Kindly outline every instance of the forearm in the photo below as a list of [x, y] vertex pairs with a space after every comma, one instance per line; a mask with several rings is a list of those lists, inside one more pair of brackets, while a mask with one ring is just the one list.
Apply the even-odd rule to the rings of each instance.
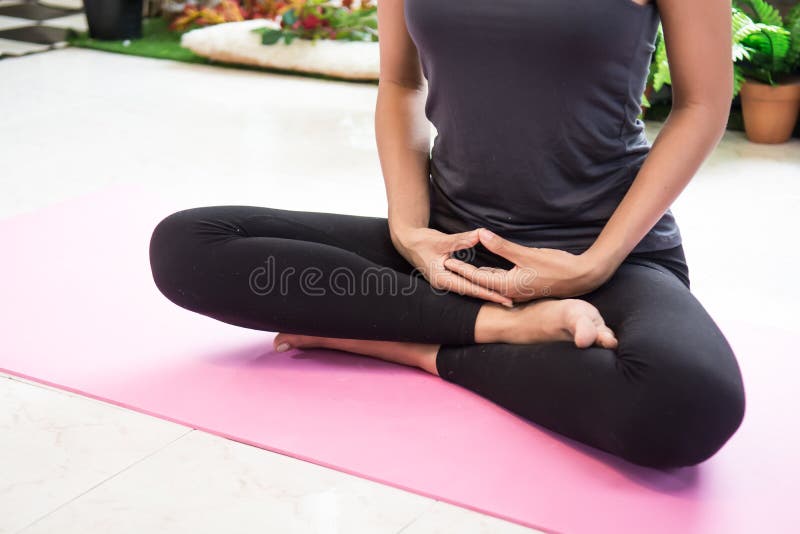
[[594, 262], [608, 277], [655, 224], [678, 196], [722, 137], [728, 118], [733, 87], [733, 69], [731, 61], [731, 34], [730, 3], [726, 0], [708, 0], [700, 3], [689, 0], [659, 0], [658, 7], [662, 23], [672, 82], [672, 110], [632, 185], [592, 247], [586, 252]]
[[388, 202], [388, 219], [393, 242], [397, 243], [397, 236], [407, 229], [427, 227], [429, 220], [429, 201], [428, 182], [431, 127], [423, 113], [427, 91], [425, 86], [409, 86], [389, 81], [380, 80], [375, 116], [376, 141]]
[[683, 190], [722, 137], [728, 117], [728, 108], [721, 105], [707, 106], [696, 104], [673, 109], [651, 148], [650, 152], [630, 188], [599, 236], [587, 253], [609, 277], [639, 242], [652, 228]]

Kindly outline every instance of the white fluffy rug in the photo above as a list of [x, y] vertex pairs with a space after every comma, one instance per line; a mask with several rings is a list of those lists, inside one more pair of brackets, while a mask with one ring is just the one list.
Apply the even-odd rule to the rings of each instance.
[[190, 31], [182, 36], [181, 44], [195, 53], [218, 61], [283, 69], [311, 73], [315, 73], [353, 80], [377, 80], [379, 72], [379, 46], [377, 42], [358, 42], [327, 40], [312, 41], [297, 38], [287, 45], [282, 41], [271, 45], [261, 45], [261, 35], [250, 30], [266, 26], [279, 27], [277, 22], [261, 19], [238, 22], [224, 23]]

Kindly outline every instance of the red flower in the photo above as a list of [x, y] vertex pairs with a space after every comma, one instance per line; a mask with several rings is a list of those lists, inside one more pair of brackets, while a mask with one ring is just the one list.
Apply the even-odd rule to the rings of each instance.
[[302, 19], [302, 24], [303, 28], [307, 30], [311, 30], [316, 28], [321, 25], [321, 20], [313, 14], [309, 14]]

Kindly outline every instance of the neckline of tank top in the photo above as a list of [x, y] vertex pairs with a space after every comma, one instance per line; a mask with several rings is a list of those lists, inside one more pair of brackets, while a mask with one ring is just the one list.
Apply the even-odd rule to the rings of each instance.
[[[627, 9], [633, 13], [637, 13], [637, 15], [644, 15], [658, 13], [657, 0], [650, 0], [645, 4], [640, 4], [631, 0], [606, 0], [609, 2], [619, 5], [621, 9]], [[409, 2], [404, 2], [403, 6], [404, 16], [407, 7]], [[551, 0], [554, 1], [562, 2], [568, 0]]]
[[647, 11], [652, 10], [656, 8], [656, 0], [650, 0], [645, 4], [641, 4], [636, 2], [632, 0], [612, 0], [615, 2], [622, 4], [626, 4], [632, 9], [636, 11]]

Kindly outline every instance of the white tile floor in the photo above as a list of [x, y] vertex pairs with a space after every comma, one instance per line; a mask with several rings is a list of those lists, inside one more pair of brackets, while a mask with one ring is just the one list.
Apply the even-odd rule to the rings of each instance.
[[[31, 210], [114, 183], [148, 183], [185, 198], [186, 205], [245, 203], [384, 216], [385, 200], [372, 131], [376, 87], [151, 60], [77, 49], [68, 49], [0, 61], [0, 218]], [[389, 533], [510, 533], [530, 530], [474, 512], [26, 381], [0, 377], [0, 533], [172, 532]], [[797, 331], [797, 274], [800, 219], [800, 140], [778, 146], [753, 145], [739, 132], [730, 132], [673, 209], [683, 230], [695, 292], [714, 315], [766, 322]], [[648, 124], [648, 134], [653, 140], [660, 124]]]

